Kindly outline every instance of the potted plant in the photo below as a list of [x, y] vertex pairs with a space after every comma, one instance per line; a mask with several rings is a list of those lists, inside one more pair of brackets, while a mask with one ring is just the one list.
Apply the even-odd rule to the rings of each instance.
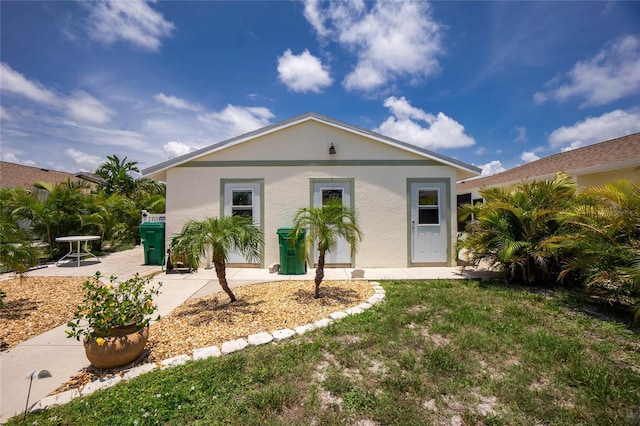
[[67, 323], [67, 336], [78, 340], [82, 337], [87, 357], [95, 368], [113, 368], [125, 365], [137, 359], [143, 351], [148, 338], [148, 326], [157, 307], [153, 298], [159, 294], [160, 283], [156, 286], [150, 286], [150, 278], [141, 277], [137, 274], [128, 280], [118, 283], [115, 276], [110, 277], [109, 284], [105, 285], [100, 281], [101, 275], [98, 271], [92, 278], [84, 282], [83, 287], [86, 296], [83, 301], [76, 309], [72, 320]]

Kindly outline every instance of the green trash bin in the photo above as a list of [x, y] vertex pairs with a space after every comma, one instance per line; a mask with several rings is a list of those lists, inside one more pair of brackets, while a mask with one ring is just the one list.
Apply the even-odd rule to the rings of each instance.
[[161, 222], [144, 222], [139, 225], [139, 232], [144, 248], [144, 255], [145, 265], [163, 265], [165, 246], [165, 223]]
[[280, 267], [279, 274], [286, 275], [298, 275], [305, 274], [307, 270], [305, 257], [304, 242], [306, 231], [303, 230], [298, 236], [297, 240], [294, 242], [293, 229], [289, 228], [281, 228], [276, 231], [279, 237], [280, 259]]

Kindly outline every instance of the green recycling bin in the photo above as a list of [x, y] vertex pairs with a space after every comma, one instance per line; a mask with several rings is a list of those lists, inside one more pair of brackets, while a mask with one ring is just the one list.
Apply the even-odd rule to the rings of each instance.
[[145, 265], [163, 265], [165, 246], [165, 223], [161, 222], [144, 222], [139, 225], [139, 232], [144, 248], [144, 255]]
[[281, 228], [276, 231], [279, 237], [280, 259], [280, 267], [279, 274], [286, 275], [300, 275], [306, 273], [306, 265], [304, 245], [304, 241], [306, 233], [304, 230], [299, 234], [297, 239], [294, 241], [293, 229], [289, 228]]

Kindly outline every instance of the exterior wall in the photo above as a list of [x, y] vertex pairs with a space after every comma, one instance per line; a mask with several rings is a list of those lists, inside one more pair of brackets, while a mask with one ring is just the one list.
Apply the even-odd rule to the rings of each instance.
[[579, 187], [600, 186], [618, 179], [626, 179], [637, 182], [640, 182], [640, 167], [633, 167], [635, 168], [630, 168], [611, 171], [586, 174], [575, 177], [572, 177]]
[[[297, 151], [293, 148], [288, 152], [274, 147], [284, 142], [276, 138], [268, 143], [249, 143], [228, 149], [236, 151], [231, 155], [226, 149], [214, 157], [202, 158], [197, 161], [216, 161], [216, 167], [207, 167], [196, 162], [180, 167], [171, 168], [167, 172], [167, 239], [180, 232], [185, 221], [220, 215], [222, 211], [221, 198], [221, 180], [236, 179], [255, 179], [264, 181], [263, 210], [265, 241], [263, 267], [272, 263], [279, 263], [278, 228], [291, 226], [297, 208], [310, 206], [311, 179], [353, 179], [354, 185], [352, 197], [364, 236], [355, 257], [354, 267], [405, 267], [409, 265], [408, 246], [407, 179], [438, 178], [449, 182], [450, 189], [448, 225], [452, 236], [456, 235], [456, 200], [455, 193], [456, 169], [446, 166], [380, 165], [375, 161], [360, 165], [313, 166], [309, 161], [313, 161], [312, 149]], [[374, 160], [382, 159], [383, 149], [378, 152], [376, 145], [363, 138], [355, 138], [353, 145], [342, 142], [330, 135], [312, 135], [306, 138], [313, 144], [322, 145], [322, 151], [327, 151], [332, 139], [338, 153], [336, 157], [345, 158], [355, 144], [352, 155], [360, 160], [365, 156]], [[245, 156], [251, 159], [272, 159], [273, 163], [266, 165], [226, 166], [218, 161], [237, 161]], [[283, 152], [294, 157], [305, 155], [310, 158], [303, 166], [279, 166], [276, 161], [281, 161]], [[450, 265], [455, 244], [452, 240], [448, 248]], [[283, 139], [290, 142], [305, 135], [297, 134]], [[407, 160], [407, 154], [399, 151], [396, 160]], [[394, 155], [393, 149], [386, 148], [387, 154]], [[340, 164], [340, 159], [336, 158], [336, 164]]]

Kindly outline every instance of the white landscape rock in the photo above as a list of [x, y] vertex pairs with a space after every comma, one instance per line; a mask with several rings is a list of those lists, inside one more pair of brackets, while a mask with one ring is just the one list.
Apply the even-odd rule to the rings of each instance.
[[364, 310], [370, 309], [373, 306], [369, 303], [367, 302], [357, 305], [356, 307], [360, 308]]
[[330, 314], [329, 315], [330, 318], [336, 320], [342, 319], [348, 316], [349, 315], [345, 312], [340, 311], [338, 312], [334, 312]]
[[364, 310], [360, 308], [356, 306], [357, 307], [353, 307], [346, 310], [346, 313], [351, 315], [358, 314], [362, 313], [363, 311]]
[[241, 350], [248, 346], [248, 342], [243, 339], [237, 339], [233, 340], [224, 342], [221, 346], [221, 350], [222, 354], [227, 354]]
[[277, 341], [286, 339], [291, 337], [297, 333], [293, 330], [288, 328], [284, 329], [278, 330], [272, 332], [273, 338]]
[[295, 332], [300, 335], [302, 335], [309, 331], [313, 330], [314, 328], [315, 327], [311, 324], [308, 324], [296, 327], [295, 328]]
[[98, 390], [105, 389], [110, 387], [122, 381], [122, 377], [117, 375], [104, 379], [99, 379], [89, 383], [86, 385], [84, 387], [80, 393], [83, 396], [89, 395]]
[[258, 334], [249, 335], [248, 337], [248, 341], [249, 345], [257, 346], [260, 345], [266, 344], [271, 342], [274, 338], [270, 333], [266, 332], [256, 333]]
[[323, 328], [329, 326], [333, 321], [333, 320], [326, 318], [324, 318], [320, 320], [313, 323], [314, 328]]
[[218, 357], [222, 355], [220, 349], [216, 346], [208, 346], [210, 347], [201, 348], [194, 350], [193, 355], [193, 359], [196, 360], [204, 359], [212, 357]]
[[143, 364], [137, 367], [135, 367], [129, 370], [123, 375], [123, 379], [126, 380], [132, 379], [142, 374], [147, 373], [155, 369], [156, 365], [153, 363], [146, 363], [148, 364]]
[[174, 357], [162, 361], [161, 363], [162, 369], [176, 366], [184, 364], [192, 358], [188, 355], [182, 355]]
[[32, 407], [30, 411], [35, 411], [47, 408], [52, 406], [65, 404], [76, 398], [80, 396], [80, 392], [76, 388], [71, 390], [67, 391], [57, 394], [45, 397], [39, 401]]

